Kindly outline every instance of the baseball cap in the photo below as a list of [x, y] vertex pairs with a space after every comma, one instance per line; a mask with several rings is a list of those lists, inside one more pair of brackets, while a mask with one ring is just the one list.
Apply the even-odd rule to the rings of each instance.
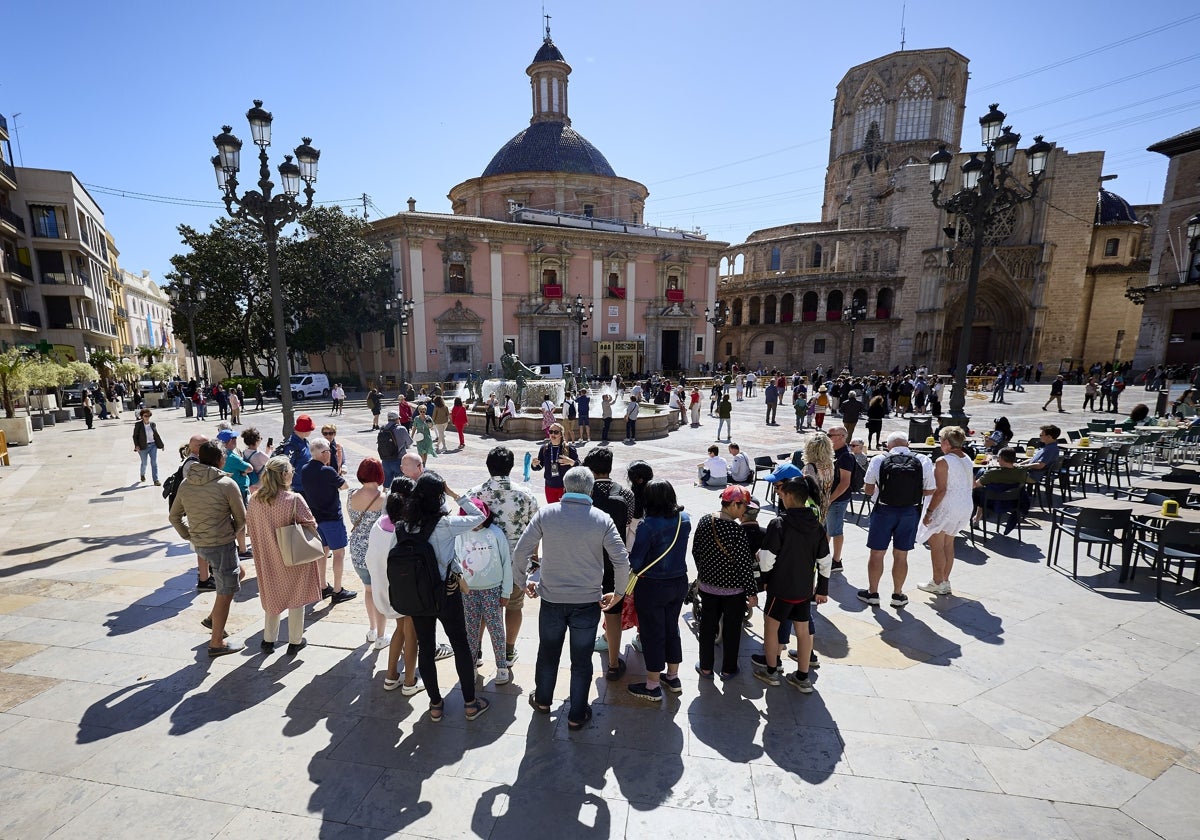
[[738, 485], [729, 485], [720, 494], [721, 501], [727, 503], [733, 503], [740, 502], [747, 503], [750, 499], [750, 492], [745, 487]]
[[399, 415], [398, 411], [392, 410], [387, 411], [387, 420], [398, 420], [400, 415]]
[[238, 436], [236, 433], [230, 430], [221, 430], [216, 436], [219, 441], [223, 442], [227, 442], [231, 440], [236, 440]]
[[[471, 498], [470, 500], [479, 513], [483, 515], [485, 519], [490, 516], [490, 510], [486, 503], [482, 499], [476, 498]], [[459, 513], [464, 516], [468, 515], [472, 515], [473, 512], [460, 508]]]
[[800, 469], [790, 462], [785, 462], [777, 467], [773, 473], [762, 480], [771, 483], [801, 477], [802, 473]]

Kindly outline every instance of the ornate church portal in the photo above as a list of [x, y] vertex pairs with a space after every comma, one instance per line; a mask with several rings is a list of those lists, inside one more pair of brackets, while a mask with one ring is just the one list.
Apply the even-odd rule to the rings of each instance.
[[594, 372], [604, 379], [611, 378], [615, 373], [625, 378], [643, 371], [645, 352], [645, 343], [641, 341], [604, 341], [595, 343], [594, 357], [597, 361]]

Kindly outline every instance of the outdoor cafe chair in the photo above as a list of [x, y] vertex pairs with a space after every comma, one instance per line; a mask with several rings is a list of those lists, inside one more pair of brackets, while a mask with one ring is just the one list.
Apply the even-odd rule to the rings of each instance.
[[1157, 575], [1155, 596], [1157, 601], [1161, 601], [1162, 579], [1170, 571], [1171, 563], [1177, 563], [1179, 567], [1176, 577], [1177, 584], [1182, 584], [1182, 574], [1185, 566], [1189, 563], [1196, 565], [1197, 570], [1193, 577], [1193, 583], [1200, 584], [1200, 524], [1181, 521], [1166, 521], [1160, 526], [1146, 524], [1139, 526], [1140, 535], [1135, 544], [1135, 552], [1131, 578], [1136, 568], [1137, 556], [1150, 560]]
[[1065, 500], [1073, 498], [1072, 487], [1077, 488], [1082, 497], [1086, 499], [1086, 483], [1087, 475], [1090, 469], [1089, 454], [1086, 450], [1078, 450], [1071, 453], [1064, 463], [1060, 471], [1060, 486]]
[[1081, 543], [1086, 545], [1090, 557], [1091, 548], [1098, 545], [1102, 547], [1100, 559], [1101, 566], [1111, 566], [1111, 554], [1114, 546], [1124, 546], [1131, 535], [1131, 511], [1085, 509], [1072, 514], [1060, 509], [1055, 511], [1047, 551], [1047, 566], [1056, 565], [1064, 534], [1072, 537], [1072, 579], [1076, 578], [1078, 570], [1078, 550]]
[[1122, 444], [1114, 448], [1110, 448], [1108, 455], [1106, 475], [1108, 487], [1111, 487], [1115, 477], [1117, 489], [1121, 488], [1121, 476], [1123, 471], [1127, 487], [1132, 483], [1130, 464], [1132, 457], [1132, 444]]
[[[1000, 533], [1003, 521], [1002, 516], [1016, 511], [1018, 517], [1016, 527], [1018, 541], [1023, 541], [1022, 522], [1024, 518], [1020, 510], [1024, 487], [1019, 485], [1002, 489], [992, 486], [985, 485], [983, 489], [983, 512], [979, 522], [984, 540], [988, 538], [987, 526], [989, 513], [996, 513], [996, 534]], [[970, 525], [971, 533], [973, 539], [976, 523], [973, 516]]]

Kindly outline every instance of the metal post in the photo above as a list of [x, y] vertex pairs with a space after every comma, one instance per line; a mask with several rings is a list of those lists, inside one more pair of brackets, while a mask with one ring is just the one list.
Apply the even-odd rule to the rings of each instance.
[[[272, 312], [276, 343], [276, 361], [282, 410], [283, 434], [285, 438], [291, 435], [294, 423], [292, 394], [290, 387], [290, 369], [286, 335], [286, 326], [277, 255], [277, 230], [273, 222], [264, 220], [263, 229], [266, 239], [269, 281], [272, 295]], [[262, 153], [265, 168], [266, 153], [264, 149]]]

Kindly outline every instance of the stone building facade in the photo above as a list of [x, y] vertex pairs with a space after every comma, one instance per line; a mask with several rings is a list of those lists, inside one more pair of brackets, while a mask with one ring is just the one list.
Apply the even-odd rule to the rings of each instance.
[[[757, 366], [828, 370], [883, 371], [911, 364], [945, 372], [954, 361], [961, 331], [969, 256], [966, 236], [931, 202], [927, 160], [940, 144], [957, 155], [945, 190], [958, 190], [958, 172], [968, 153], [959, 152], [969, 61], [952, 49], [900, 51], [850, 69], [837, 88], [821, 221], [761, 229], [725, 252], [719, 267], [719, 297], [729, 311], [729, 323], [719, 338], [718, 356]], [[1131, 305], [1109, 291], [1115, 274], [1092, 269], [1103, 152], [1072, 153], [1055, 148], [1037, 199], [1000, 216], [986, 235], [970, 352], [972, 362], [1042, 362], [1049, 368], [1110, 360], [1114, 347], [1133, 348]], [[1121, 237], [1138, 239], [1144, 223], [1137, 219]], [[1012, 168], [1024, 178], [1025, 156], [1020, 151]], [[1093, 307], [1105, 316], [1094, 323]], [[1135, 259], [1120, 270], [1136, 270]]]
[[1134, 365], [1139, 372], [1155, 364], [1192, 366], [1200, 362], [1200, 239], [1187, 238], [1188, 221], [1200, 211], [1200, 128], [1196, 128], [1151, 145], [1148, 150], [1164, 154], [1169, 160], [1162, 205], [1154, 224], [1148, 281], [1130, 295], [1144, 303]]
[[[527, 70], [534, 104], [530, 125], [504, 144], [479, 177], [468, 179], [449, 190], [452, 213], [421, 212], [410, 199], [409, 210], [375, 222], [371, 236], [390, 246], [397, 291], [416, 304], [403, 345], [406, 372], [419, 382], [498, 365], [505, 339], [512, 339], [526, 363], [567, 364], [605, 376], [663, 370], [695, 370], [701, 362], [711, 361], [713, 331], [702, 312], [716, 297], [718, 260], [727, 243], [710, 241], [698, 233], [645, 225], [646, 186], [617, 175], [605, 157], [572, 126], [566, 98], [571, 69], [548, 34]], [[397, 334], [363, 336], [364, 368], [387, 382], [398, 368]], [[592, 311], [585, 326], [570, 318], [577, 300]]]

